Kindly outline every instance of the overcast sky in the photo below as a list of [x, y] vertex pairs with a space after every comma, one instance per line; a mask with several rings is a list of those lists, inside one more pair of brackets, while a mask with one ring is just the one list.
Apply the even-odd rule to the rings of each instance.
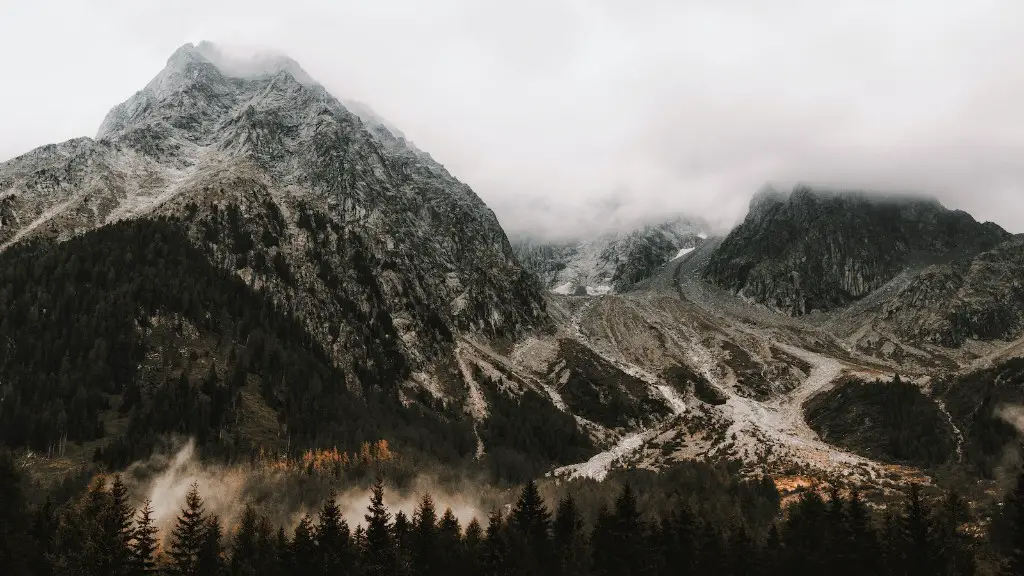
[[144, 86], [180, 44], [201, 41], [277, 49], [290, 55], [336, 96], [366, 102], [473, 188], [493, 208], [509, 231], [576, 232], [589, 224], [689, 211], [726, 228], [744, 215], [750, 195], [765, 182], [805, 182], [933, 193], [948, 205], [1024, 233], [1024, 2], [1017, 0], [693, 0], [528, 0], [510, 1], [178, 0], [0, 0], [0, 75], [0, 161], [43, 144], [94, 134], [107, 110]]

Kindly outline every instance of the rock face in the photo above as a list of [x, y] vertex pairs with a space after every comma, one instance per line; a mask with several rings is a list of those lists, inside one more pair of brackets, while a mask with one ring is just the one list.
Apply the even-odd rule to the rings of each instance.
[[800, 185], [787, 195], [770, 188], [763, 189], [753, 199], [744, 222], [731, 232], [712, 256], [705, 273], [707, 279], [743, 297], [791, 315], [800, 315], [839, 308], [863, 297], [887, 283], [908, 266], [946, 262], [993, 248], [1011, 235], [992, 223], [980, 224], [963, 211], [950, 211], [933, 199], [869, 195], [864, 193], [817, 190]]
[[523, 271], [493, 213], [474, 193], [365, 106], [351, 104], [356, 114], [316, 83], [293, 61], [281, 55], [233, 61], [212, 44], [183, 45], [145, 88], [111, 110], [95, 135], [37, 149], [0, 165], [0, 247], [34, 236], [62, 239], [125, 218], [169, 216], [183, 223], [194, 242], [218, 265], [233, 270], [251, 286], [268, 293], [279, 307], [297, 318], [346, 371], [358, 360], [364, 379], [373, 378], [373, 366], [388, 363], [413, 369], [447, 352], [456, 333], [469, 331], [502, 337], [545, 322], [544, 303], [530, 275]]
[[967, 339], [986, 340], [1011, 340], [1019, 337], [1024, 329], [1024, 237], [1018, 236], [974, 257], [926, 268], [883, 305], [881, 316], [898, 334], [912, 340], [924, 341], [947, 346], [961, 346]]
[[588, 239], [561, 242], [544, 242], [525, 238], [513, 240], [514, 250], [525, 268], [537, 275], [546, 289], [561, 294], [584, 294], [595, 295], [628, 290], [632, 285], [653, 275], [656, 270], [674, 258], [681, 257], [701, 244], [707, 237], [707, 225], [696, 218], [680, 217], [655, 225], [650, 225], [626, 232], [604, 234]]

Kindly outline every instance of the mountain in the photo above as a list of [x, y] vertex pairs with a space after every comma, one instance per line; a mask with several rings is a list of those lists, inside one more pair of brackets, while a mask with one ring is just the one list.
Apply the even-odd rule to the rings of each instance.
[[191, 233], [215, 258], [257, 288], [266, 288], [280, 305], [290, 308], [339, 361], [352, 344], [344, 335], [342, 304], [324, 296], [340, 287], [346, 299], [365, 305], [368, 295], [352, 279], [352, 267], [343, 261], [355, 249], [363, 251], [391, 320], [401, 353], [415, 363], [436, 357], [452, 330], [477, 330], [495, 334], [512, 333], [543, 318], [542, 303], [518, 266], [495, 216], [472, 191], [426, 155], [391, 133], [382, 122], [365, 123], [306, 75], [294, 61], [282, 57], [239, 63], [228, 61], [214, 45], [182, 46], [147, 87], [109, 112], [94, 139], [81, 138], [56, 146], [45, 146], [0, 166], [1, 238], [8, 244], [29, 235], [63, 238], [126, 217], [160, 214], [187, 218]]
[[696, 218], [678, 217], [671, 220], [623, 232], [608, 233], [581, 240], [544, 242], [525, 237], [513, 240], [513, 247], [519, 260], [525, 268], [538, 276], [546, 289], [557, 294], [573, 294], [596, 295], [625, 291], [638, 282], [652, 276], [656, 270], [672, 260], [686, 255], [707, 239], [708, 225]]
[[791, 315], [801, 315], [843, 307], [872, 293], [912, 266], [951, 261], [989, 250], [1011, 236], [995, 224], [976, 222], [967, 212], [947, 210], [935, 199], [872, 195], [863, 193], [815, 189], [798, 184], [788, 196], [768, 187], [754, 196], [745, 220], [729, 234], [712, 256], [705, 273], [708, 280], [738, 295]]
[[946, 481], [941, 467], [994, 476], [998, 456], [1014, 432], [993, 403], [1019, 402], [1020, 367], [1006, 361], [1024, 351], [1024, 241], [931, 200], [798, 187], [787, 195], [767, 188], [755, 196], [745, 221], [725, 238], [708, 236], [705, 223], [688, 218], [566, 242], [509, 241], [492, 213], [470, 189], [368, 106], [336, 99], [291, 60], [277, 56], [237, 61], [207, 43], [181, 47], [149, 85], [110, 111], [96, 135], [38, 149], [0, 165], [0, 438], [42, 470], [76, 469], [92, 459], [117, 468], [146, 457], [175, 437], [195, 437], [204, 455], [237, 461], [292, 459], [319, 448], [354, 453], [386, 440], [388, 464], [406, 477], [433, 463], [506, 483], [551, 476], [603, 480], [616, 468], [662, 471], [689, 459], [720, 462], [787, 487], [814, 479], [890, 491], [921, 478]]
[[[456, 421], [465, 393], [442, 394], [439, 387], [460, 379], [450, 376], [460, 335], [507, 339], [548, 323], [543, 301], [531, 275], [521, 269], [496, 218], [475, 193], [365, 106], [352, 104], [355, 113], [306, 74], [296, 62], [281, 55], [235, 60], [210, 43], [179, 47], [152, 82], [108, 113], [95, 136], [44, 146], [0, 165], [0, 247], [7, 272], [0, 299], [20, 312], [4, 315], [6, 348], [19, 362], [4, 362], [0, 379], [19, 392], [3, 405], [24, 415], [48, 402], [53, 419], [34, 438], [39, 449], [65, 435], [83, 441], [102, 436], [104, 414], [130, 395], [159, 399], [164, 381], [183, 379], [184, 391], [238, 377], [226, 401], [233, 406], [250, 383], [259, 393], [249, 399], [278, 413], [266, 426], [283, 443], [291, 430], [301, 431], [308, 441], [333, 439], [313, 423], [330, 420], [350, 431], [333, 437], [350, 438], [356, 424], [325, 413], [334, 402], [309, 403], [336, 386], [341, 403], [381, 393], [399, 404], [433, 406], [422, 393], [454, 403]], [[96, 314], [92, 305], [110, 313], [111, 321], [66, 339], [59, 326], [34, 327], [30, 319], [59, 310], [64, 321]], [[72, 384], [70, 374], [94, 364], [103, 375]], [[184, 290], [192, 270], [203, 271], [202, 290]], [[65, 406], [75, 405], [79, 423], [68, 425]], [[110, 244], [110, 229], [126, 235], [125, 245]], [[203, 402], [214, 402], [220, 388], [207, 386]], [[158, 296], [159, 280], [180, 294]], [[175, 345], [189, 351], [184, 356], [159, 352]], [[194, 432], [198, 428], [167, 423], [174, 432]], [[94, 351], [86, 332], [105, 343]], [[33, 390], [33, 377], [51, 384]], [[158, 427], [137, 434], [167, 431]]]

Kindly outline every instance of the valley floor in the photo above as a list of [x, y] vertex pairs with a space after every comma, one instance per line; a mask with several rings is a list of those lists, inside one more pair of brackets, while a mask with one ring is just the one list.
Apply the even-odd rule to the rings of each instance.
[[[774, 478], [806, 477], [885, 488], [896, 487], [911, 479], [927, 483], [929, 478], [916, 468], [871, 460], [823, 441], [805, 420], [804, 403], [848, 375], [868, 379], [889, 377], [903, 368], [886, 359], [861, 353], [853, 343], [822, 327], [820, 319], [813, 322], [783, 316], [741, 300], [703, 282], [698, 271], [715, 245], [711, 243], [668, 264], [660, 273], [632, 292], [599, 296], [550, 296], [549, 310], [559, 325], [554, 333], [520, 341], [509, 356], [501, 356], [503, 367], [543, 388], [561, 410], [571, 410], [564, 399], [565, 378], [559, 379], [559, 342], [570, 338], [630, 377], [643, 381], [668, 409], [656, 422], [629, 427], [609, 427], [575, 416], [603, 444], [604, 450], [586, 461], [556, 468], [553, 476], [603, 479], [610, 469], [623, 465], [656, 468], [678, 459], [736, 459], [751, 473], [770, 473]], [[708, 404], [694, 389], [672, 381], [672, 371], [681, 367], [707, 383], [721, 399]]]

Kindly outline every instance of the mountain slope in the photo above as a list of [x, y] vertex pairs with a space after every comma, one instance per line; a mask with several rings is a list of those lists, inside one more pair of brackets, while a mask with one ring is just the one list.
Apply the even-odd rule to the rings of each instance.
[[504, 234], [492, 213], [473, 192], [428, 156], [394, 135], [381, 123], [366, 124], [285, 57], [233, 63], [211, 44], [183, 45], [144, 90], [112, 109], [93, 140], [85, 138], [36, 150], [0, 166], [0, 238], [6, 245], [28, 236], [64, 238], [118, 219], [160, 214], [178, 217], [189, 223], [190, 236], [220, 265], [233, 270], [250, 285], [267, 292], [277, 305], [297, 317], [340, 366], [358, 379], [351, 362], [372, 363], [368, 327], [352, 321], [351, 305], [376, 318], [391, 340], [382, 346], [395, 361], [419, 369], [450, 350], [453, 332], [470, 331], [501, 337], [544, 322], [543, 304], [528, 275], [520, 269]]
[[[364, 106], [355, 114], [285, 57], [233, 61], [212, 44], [183, 45], [145, 88], [111, 110], [95, 136], [42, 147], [0, 165], [0, 255], [8, 273], [0, 284], [4, 359], [0, 360], [0, 388], [6, 396], [4, 437], [8, 442], [46, 450], [70, 441], [106, 450], [110, 462], [144, 453], [166, 434], [193, 434], [227, 453], [260, 448], [279, 450], [389, 438], [402, 450], [421, 452], [452, 462], [480, 454], [480, 439], [469, 396], [473, 383], [453, 367], [460, 338], [505, 340], [549, 323], [534, 277], [521, 269], [496, 218], [475, 193]], [[97, 375], [74, 380], [70, 375], [87, 370]]]
[[936, 201], [918, 198], [873, 196], [861, 193], [815, 190], [805, 186], [798, 186], [788, 196], [767, 188], [753, 198], [748, 216], [722, 243], [713, 255], [705, 273], [707, 279], [735, 293], [791, 315], [800, 315], [839, 308], [864, 297], [884, 285], [909, 266], [932, 262], [944, 262], [992, 248], [1009, 237], [1008, 233], [992, 223], [980, 224], [964, 212], [947, 210]]
[[585, 294], [594, 295], [626, 290], [638, 282], [650, 277], [662, 266], [673, 259], [684, 255], [701, 244], [707, 237], [707, 225], [695, 219], [680, 217], [659, 224], [646, 226], [626, 232], [610, 233], [583, 240], [556, 242], [539, 241], [528, 238], [515, 239], [513, 245], [516, 255], [525, 268], [537, 275], [548, 290], [561, 294]]

